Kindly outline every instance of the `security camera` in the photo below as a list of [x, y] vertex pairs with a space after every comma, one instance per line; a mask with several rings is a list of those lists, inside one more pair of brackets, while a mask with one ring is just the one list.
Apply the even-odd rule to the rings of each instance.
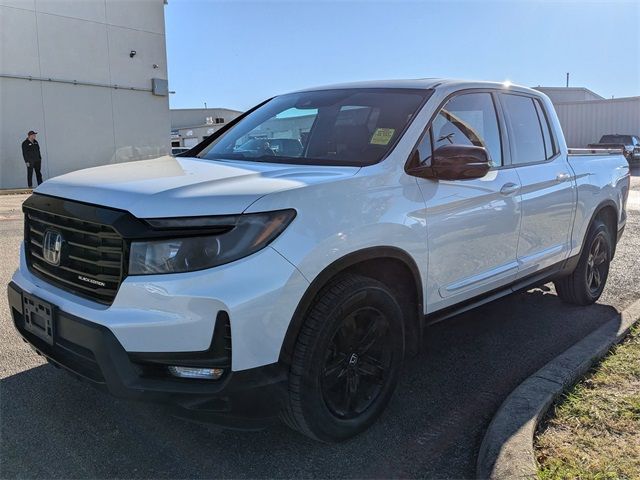
[[131, 50], [129, 55], [131, 59], [132, 58], [136, 55], [137, 52], [135, 50]]

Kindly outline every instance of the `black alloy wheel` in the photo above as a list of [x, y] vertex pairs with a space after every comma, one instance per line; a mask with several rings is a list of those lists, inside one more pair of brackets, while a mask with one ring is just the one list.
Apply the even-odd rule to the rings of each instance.
[[378, 398], [390, 369], [392, 357], [392, 342], [388, 335], [389, 323], [383, 312], [369, 307], [364, 307], [346, 316], [334, 335], [328, 349], [322, 374], [322, 392], [326, 405], [333, 414], [342, 419], [348, 419], [356, 417], [366, 410]]
[[612, 234], [606, 224], [600, 219], [596, 219], [590, 227], [585, 239], [584, 247], [577, 265], [569, 275], [554, 280], [555, 287], [559, 297], [563, 302], [579, 305], [589, 305], [595, 303], [601, 295], [604, 289], [608, 275], [613, 252]]
[[327, 443], [345, 440], [364, 431], [379, 417], [391, 398], [398, 380], [404, 357], [404, 323], [402, 310], [390, 289], [378, 280], [354, 274], [343, 274], [329, 282], [318, 294], [305, 317], [294, 348], [289, 375], [288, 402], [281, 416], [287, 425], [314, 439]]
[[588, 256], [586, 272], [586, 279], [589, 290], [592, 295], [596, 295], [604, 288], [604, 281], [608, 272], [609, 252], [604, 232], [600, 232], [594, 239], [590, 248]]

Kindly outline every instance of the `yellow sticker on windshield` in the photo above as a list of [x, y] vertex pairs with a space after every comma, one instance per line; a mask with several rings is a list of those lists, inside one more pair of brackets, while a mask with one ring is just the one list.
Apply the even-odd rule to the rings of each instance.
[[377, 128], [371, 137], [370, 144], [375, 145], [388, 145], [394, 135], [395, 129], [389, 128]]

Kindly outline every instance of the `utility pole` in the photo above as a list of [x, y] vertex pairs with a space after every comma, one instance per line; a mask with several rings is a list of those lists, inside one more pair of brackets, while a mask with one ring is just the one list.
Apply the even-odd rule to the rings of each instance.
[[568, 89], [569, 85], [569, 78], [570, 74], [568, 71], [566, 74], [566, 86]]

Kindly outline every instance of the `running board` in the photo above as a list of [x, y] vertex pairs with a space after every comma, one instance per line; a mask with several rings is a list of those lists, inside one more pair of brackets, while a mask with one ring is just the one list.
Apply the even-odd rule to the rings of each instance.
[[533, 274], [517, 281], [507, 287], [497, 289], [487, 293], [444, 309], [435, 312], [424, 316], [424, 325], [429, 326], [458, 315], [506, 296], [515, 293], [530, 289], [548, 282], [560, 276], [565, 273], [570, 273], [574, 269], [579, 256], [576, 256], [546, 268], [539, 272]]

